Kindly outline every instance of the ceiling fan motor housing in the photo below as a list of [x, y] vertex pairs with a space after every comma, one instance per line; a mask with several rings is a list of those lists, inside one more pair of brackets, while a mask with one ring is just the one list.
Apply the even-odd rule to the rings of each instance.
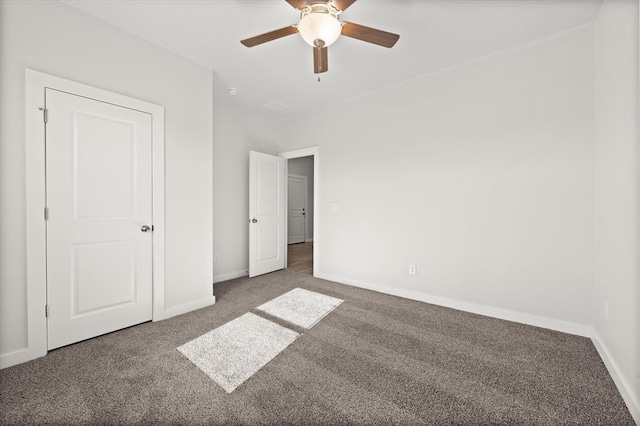
[[312, 0], [307, 2], [307, 6], [304, 7], [300, 10], [302, 14], [307, 13], [328, 13], [332, 14], [337, 17], [340, 12], [333, 4], [332, 1], [320, 0]]

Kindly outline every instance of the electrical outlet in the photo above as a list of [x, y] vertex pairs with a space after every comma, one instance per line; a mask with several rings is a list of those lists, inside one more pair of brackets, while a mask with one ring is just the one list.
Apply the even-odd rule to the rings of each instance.
[[415, 265], [409, 265], [409, 272], [407, 272], [411, 275], [416, 275], [417, 273], [417, 266]]
[[608, 302], [604, 302], [603, 305], [603, 314], [605, 322], [608, 322], [608, 315], [609, 317], [608, 308]]
[[214, 254], [214, 263], [218, 263], [220, 260], [220, 256], [216, 254], [215, 256]]

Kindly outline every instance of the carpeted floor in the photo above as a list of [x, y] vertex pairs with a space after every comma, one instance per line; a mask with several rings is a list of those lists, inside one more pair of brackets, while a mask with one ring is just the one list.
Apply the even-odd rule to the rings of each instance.
[[[581, 424], [633, 425], [632, 419], [590, 340], [588, 339], [416, 302], [316, 279], [300, 273], [283, 270], [254, 279], [243, 278], [216, 284], [217, 305], [157, 323], [148, 323], [52, 351], [46, 357], [0, 371], [0, 424], [7, 424], [343, 424]], [[254, 308], [298, 286], [346, 300], [230, 395], [223, 390], [175, 349], [179, 346], [249, 311], [259, 314]]]

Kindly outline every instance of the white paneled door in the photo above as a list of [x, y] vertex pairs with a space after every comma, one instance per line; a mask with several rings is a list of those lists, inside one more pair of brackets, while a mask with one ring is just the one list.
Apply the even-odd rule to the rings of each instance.
[[150, 320], [152, 312], [152, 122], [150, 114], [108, 103], [46, 88], [46, 105], [48, 116], [46, 129], [47, 248], [48, 349], [52, 349]]
[[306, 239], [306, 210], [307, 188], [307, 176], [288, 175], [288, 195], [287, 199], [288, 207], [288, 244], [303, 243]]
[[285, 201], [284, 197], [285, 185], [285, 158], [250, 151], [250, 161], [249, 240], [249, 276], [253, 277], [284, 268], [285, 229]]

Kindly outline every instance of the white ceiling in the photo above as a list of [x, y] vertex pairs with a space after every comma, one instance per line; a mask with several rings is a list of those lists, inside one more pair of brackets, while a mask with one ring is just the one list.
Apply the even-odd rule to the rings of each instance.
[[[350, 98], [516, 45], [594, 21], [603, 0], [359, 0], [341, 15], [341, 20], [353, 22], [400, 34], [400, 39], [394, 48], [388, 49], [343, 36], [329, 48], [329, 71], [321, 75], [321, 83], [313, 72], [312, 49], [296, 34], [252, 48], [245, 48], [239, 40], [297, 23], [300, 14], [283, 0], [62, 0], [67, 4], [141, 37], [213, 70], [217, 76], [215, 87], [217, 99], [261, 112], [273, 118], [283, 118]], [[268, 111], [262, 106], [273, 101], [283, 102], [291, 107], [279, 113]], [[225, 92], [227, 87], [239, 88], [240, 93], [234, 97]]]

